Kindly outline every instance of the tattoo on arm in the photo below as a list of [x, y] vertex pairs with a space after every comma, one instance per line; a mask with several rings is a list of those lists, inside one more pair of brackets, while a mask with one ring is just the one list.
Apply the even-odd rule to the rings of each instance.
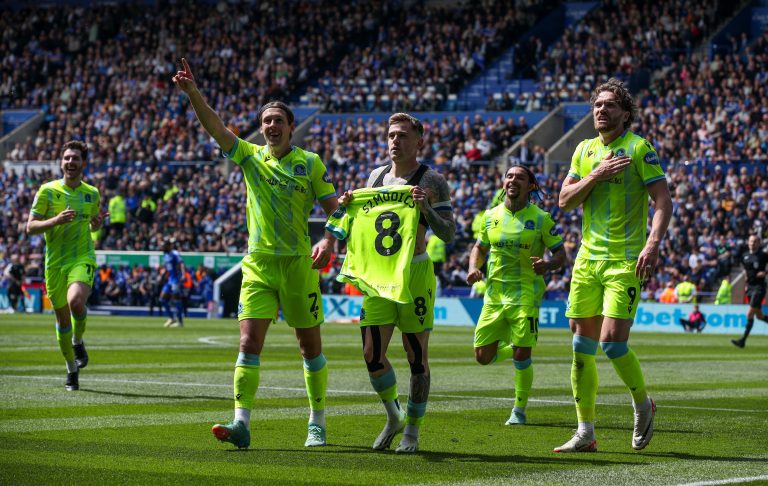
[[[456, 225], [451, 211], [442, 208], [439, 212], [434, 210], [432, 207], [428, 207], [425, 217], [435, 235], [446, 243], [453, 241], [455, 237]], [[450, 201], [450, 189], [444, 177], [433, 170], [429, 169], [422, 180], [422, 186], [431, 190], [434, 199], [430, 203]]]
[[451, 213], [448, 211], [440, 211], [439, 213], [430, 207], [426, 213], [425, 217], [435, 235], [446, 243], [452, 242], [455, 236], [456, 226]]
[[423, 403], [427, 401], [429, 395], [430, 385], [430, 374], [422, 373], [424, 374], [417, 374], [411, 375], [409, 399], [415, 403]]

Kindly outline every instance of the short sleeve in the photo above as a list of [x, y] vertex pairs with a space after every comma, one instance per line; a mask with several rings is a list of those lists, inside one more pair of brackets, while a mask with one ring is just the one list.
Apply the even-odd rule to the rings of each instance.
[[238, 137], [235, 139], [235, 143], [230, 152], [223, 154], [237, 165], [242, 165], [247, 158], [255, 153], [255, 145], [248, 142]]
[[665, 177], [665, 175], [660, 163], [659, 157], [652, 144], [646, 140], [642, 140], [642, 142], [638, 144], [634, 154], [633, 160], [645, 185], [650, 184]]
[[545, 245], [552, 251], [553, 251], [563, 244], [562, 236], [558, 232], [554, 221], [549, 213], [546, 213], [542, 227], [542, 238]]
[[31, 210], [32, 214], [39, 216], [46, 216], [48, 209], [49, 189], [43, 186], [38, 191], [34, 198]]
[[311, 182], [313, 191], [316, 196], [317, 200], [321, 201], [337, 195], [329, 173], [326, 167], [318, 155], [316, 161], [312, 165]]
[[345, 206], [340, 205], [336, 210], [328, 219], [325, 226], [325, 229], [335, 236], [339, 240], [343, 240], [347, 238], [349, 232], [350, 218]]
[[94, 190], [94, 200], [95, 204], [93, 204], [92, 212], [91, 216], [95, 216], [99, 214], [100, 210], [100, 194], [98, 190]]
[[577, 147], [573, 154], [571, 164], [568, 172], [568, 176], [577, 179], [581, 179], [581, 163], [582, 153], [584, 149], [586, 143], [588, 143], [588, 140], [583, 140]]
[[490, 211], [486, 211], [486, 213], [483, 218], [478, 237], [477, 243], [486, 248], [490, 246], [490, 240], [488, 234], [488, 223], [489, 215]]

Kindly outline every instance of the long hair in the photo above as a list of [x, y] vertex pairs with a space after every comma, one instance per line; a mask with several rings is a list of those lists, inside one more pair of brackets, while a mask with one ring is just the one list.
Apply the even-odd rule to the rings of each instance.
[[546, 195], [540, 185], [536, 178], [534, 173], [528, 166], [520, 164], [515, 164], [510, 167], [507, 171], [513, 168], [522, 168], [526, 173], [529, 179], [529, 182], [533, 185], [533, 189], [529, 192], [528, 197], [530, 202], [534, 196], [540, 200], [538, 201], [543, 201]]

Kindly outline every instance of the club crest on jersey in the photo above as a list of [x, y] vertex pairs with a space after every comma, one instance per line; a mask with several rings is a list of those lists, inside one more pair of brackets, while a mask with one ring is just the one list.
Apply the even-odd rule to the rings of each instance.
[[294, 176], [305, 176], [307, 175], [306, 171], [306, 167], [303, 165], [296, 165], [294, 168]]
[[535, 224], [533, 220], [527, 220], [524, 224], [524, 229], [529, 230], [534, 230], [535, 228]]
[[90, 194], [86, 194], [84, 197], [85, 202], [90, 202], [92, 201], [91, 196]]
[[620, 148], [615, 152], [615, 156], [617, 157], [621, 157], [626, 155], [626, 151], [624, 148]]
[[652, 151], [645, 154], [644, 158], [644, 162], [650, 165], [658, 165], [659, 161], [658, 156], [655, 151]]

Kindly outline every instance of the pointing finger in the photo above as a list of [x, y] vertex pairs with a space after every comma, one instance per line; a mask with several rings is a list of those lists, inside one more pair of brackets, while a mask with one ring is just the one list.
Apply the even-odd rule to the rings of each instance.
[[185, 58], [183, 58], [181, 59], [183, 70], [184, 68], [184, 73], [189, 76], [191, 76], [191, 70], [187, 61]]

